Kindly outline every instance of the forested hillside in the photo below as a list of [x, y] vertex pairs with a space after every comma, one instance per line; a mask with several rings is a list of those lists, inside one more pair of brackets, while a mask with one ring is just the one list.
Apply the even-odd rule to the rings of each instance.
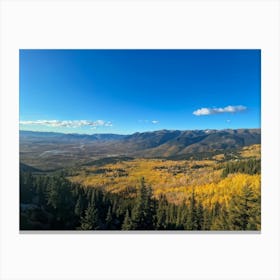
[[250, 158], [259, 147], [243, 149], [239, 155], [249, 154], [249, 159], [225, 161], [224, 157], [218, 155], [219, 160], [187, 161], [139, 160], [118, 158], [112, 161], [108, 160], [100, 160], [76, 169], [68, 169], [56, 172], [52, 172], [47, 175], [39, 170], [29, 169], [25, 165], [20, 177], [21, 216], [20, 225], [20, 230], [260, 230], [261, 222], [260, 160]]
[[61, 174], [51, 176], [41, 175], [33, 175], [29, 172], [22, 172], [20, 178], [20, 230], [27, 230], [261, 230], [260, 186], [258, 177], [249, 178], [240, 174], [236, 177], [227, 178], [217, 185], [205, 185], [199, 188], [191, 188], [188, 198], [179, 203], [173, 203], [168, 200], [165, 194], [154, 195], [153, 188], [146, 183], [144, 178], [140, 179], [134, 190], [134, 196], [127, 193], [117, 193], [107, 192], [99, 188], [91, 187], [85, 187], [77, 183], [71, 182]]
[[[254, 142], [259, 142], [260, 130], [226, 130], [224, 131], [159, 131], [151, 133], [137, 133], [130, 136], [97, 135], [93, 137], [78, 135], [23, 133], [23, 139], [21, 144], [20, 185], [20, 230], [27, 230], [261, 230], [261, 145]], [[124, 144], [129, 152], [135, 145], [139, 148], [131, 155], [113, 155], [114, 150], [119, 148]], [[31, 136], [34, 146], [28, 146]], [[153, 157], [154, 152], [165, 156]], [[191, 147], [197, 152], [187, 152]], [[97, 157], [90, 153], [101, 153]], [[253, 143], [247, 147], [244, 143]], [[29, 150], [25, 151], [26, 144]], [[106, 156], [102, 157], [103, 152]]]
[[94, 161], [78, 168], [69, 169], [64, 173], [70, 181], [89, 187], [93, 187], [128, 197], [135, 197], [139, 178], [144, 177], [148, 185], [152, 187], [154, 196], [157, 198], [161, 195], [165, 195], [168, 201], [177, 205], [190, 198], [193, 189], [195, 190], [197, 198], [205, 207], [216, 202], [227, 204], [233, 193], [240, 193], [243, 185], [247, 184], [251, 185], [255, 193], [260, 194], [260, 161], [257, 157], [259, 154], [259, 146], [243, 148], [239, 153], [222, 154], [214, 156], [210, 159], [206, 159], [198, 160], [194, 159], [184, 160], [150, 159], [118, 158], [107, 158], [103, 160]]

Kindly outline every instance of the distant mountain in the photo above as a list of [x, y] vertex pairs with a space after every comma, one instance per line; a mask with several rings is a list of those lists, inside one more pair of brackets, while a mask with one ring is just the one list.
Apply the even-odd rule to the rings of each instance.
[[182, 131], [176, 130], [172, 131], [168, 130], [161, 130], [159, 131], [147, 132], [139, 133], [135, 133], [124, 138], [123, 141], [126, 145], [134, 147], [134, 150], [140, 150], [157, 147], [170, 141], [181, 135]]
[[165, 131], [165, 130], [146, 133], [134, 134], [129, 137], [124, 138], [123, 141], [132, 144], [136, 144], [135, 151], [142, 151], [137, 155], [143, 154], [143, 156], [152, 157], [167, 157], [186, 154], [194, 153], [209, 152], [219, 150], [226, 150], [240, 148], [244, 146], [261, 143], [261, 129], [241, 129], [231, 130], [201, 130], [179, 131]]
[[44, 141], [65, 142], [72, 142], [83, 141], [87, 142], [98, 141], [106, 141], [123, 139], [126, 135], [112, 134], [94, 134], [90, 135], [86, 134], [66, 134], [62, 133], [46, 132], [23, 131], [20, 131], [20, 140], [23, 141], [27, 140], [28, 141]]
[[136, 133], [129, 135], [107, 134], [97, 134], [89, 135], [40, 132], [20, 131], [20, 148], [21, 158], [24, 163], [41, 168], [55, 168], [80, 164], [84, 164], [93, 160], [106, 157], [116, 157], [120, 156], [153, 158], [154, 157], [179, 157], [192, 154], [232, 150], [255, 144], [261, 144], [261, 129], [227, 129], [223, 130], [187, 130], [183, 131], [177, 130], [163, 130], [148, 132]]

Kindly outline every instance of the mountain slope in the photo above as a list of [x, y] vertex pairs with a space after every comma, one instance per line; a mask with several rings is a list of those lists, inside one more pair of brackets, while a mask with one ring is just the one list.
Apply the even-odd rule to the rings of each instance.
[[182, 131], [180, 134], [166, 142], [153, 148], [142, 150], [143, 153], [148, 157], [156, 156], [161, 157], [161, 156], [166, 157], [195, 153], [210, 152], [218, 150], [224, 150], [237, 149], [246, 146], [254, 144], [261, 144], [261, 133], [260, 129], [241, 129], [239, 130], [225, 130], [217, 131], [219, 130], [207, 131]]
[[223, 152], [228, 150], [237, 149], [254, 144], [261, 144], [261, 129], [238, 129], [232, 130], [228, 129], [226, 130], [188, 130], [184, 131], [174, 130], [164, 130], [140, 133], [135, 133], [131, 135], [103, 134], [84, 135], [40, 132], [34, 132], [20, 131], [20, 149], [22, 162], [40, 168], [47, 167], [55, 167], [60, 168], [64, 166], [70, 166], [78, 164], [83, 164], [90, 161], [106, 157], [122, 156], [143, 157], [149, 158], [158, 157], [172, 157], [188, 155], [198, 153], [212, 152], [219, 151]]

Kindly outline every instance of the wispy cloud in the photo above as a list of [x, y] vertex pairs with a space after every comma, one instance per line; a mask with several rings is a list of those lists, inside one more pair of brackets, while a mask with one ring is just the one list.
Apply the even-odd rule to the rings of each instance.
[[247, 109], [244, 105], [232, 106], [230, 105], [223, 108], [202, 108], [197, 110], [192, 113], [197, 116], [206, 115], [210, 115], [222, 113], [234, 113], [246, 110]]
[[154, 124], [158, 124], [160, 122], [157, 120], [150, 120], [144, 119], [146, 120], [138, 120], [138, 122], [143, 123], [148, 123], [146, 124], [150, 123]]
[[35, 125], [51, 127], [64, 127], [68, 128], [89, 127], [95, 127], [104, 126], [109, 127], [113, 125], [111, 121], [98, 120], [94, 121], [84, 120], [39, 120], [34, 120], [32, 121], [20, 121], [20, 125]]
[[150, 121], [148, 120], [138, 120], [139, 123], [148, 123]]

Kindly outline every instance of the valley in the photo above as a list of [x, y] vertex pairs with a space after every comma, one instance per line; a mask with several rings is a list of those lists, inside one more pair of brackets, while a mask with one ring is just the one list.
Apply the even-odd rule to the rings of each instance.
[[[260, 130], [240, 130], [228, 131], [189, 131], [185, 132], [177, 131], [161, 131], [125, 136], [105, 135], [93, 136], [21, 132], [20, 146], [21, 152], [21, 175], [24, 177], [31, 173], [34, 177], [33, 182], [37, 180], [54, 180], [50, 178], [64, 178], [66, 185], [80, 186], [86, 190], [93, 190], [119, 197], [125, 201], [137, 201], [141, 187], [140, 181], [144, 179], [146, 188], [151, 190], [151, 197], [158, 203], [164, 198], [168, 204], [177, 207], [190, 207], [193, 200], [211, 219], [207, 225], [201, 225], [200, 229], [239, 229], [231, 225], [226, 226], [226, 221], [220, 221], [230, 214], [234, 198], [243, 199], [244, 193], [244, 187], [248, 188], [254, 201], [254, 220], [249, 227], [253, 229], [260, 229], [260, 206], [259, 202], [261, 194], [261, 157]], [[37, 186], [32, 193], [26, 196], [34, 197], [28, 200], [39, 207], [37, 200], [41, 192], [45, 193], [43, 199], [49, 195], [48, 187], [38, 193]], [[171, 224], [167, 227], [171, 229], [181, 228], [191, 229], [189, 225], [180, 224], [176, 226]], [[123, 207], [119, 218], [124, 223], [126, 213]], [[29, 215], [30, 210], [23, 210], [23, 216]], [[133, 215], [133, 207], [129, 206], [130, 215]], [[44, 212], [39, 215], [51, 216]], [[32, 227], [32, 223], [28, 225], [23, 227]], [[101, 228], [106, 229], [103, 222]], [[45, 208], [49, 207], [47, 201]], [[85, 213], [86, 208], [80, 213]], [[115, 225], [115, 230], [119, 227]]]
[[20, 131], [20, 161], [26, 164], [44, 170], [51, 170], [68, 167], [78, 166], [101, 158], [121, 156], [139, 158], [154, 158], [178, 160], [179, 159], [201, 159], [210, 158], [215, 155], [222, 154], [229, 154], [237, 151], [243, 147], [261, 143], [261, 129], [241, 129], [229, 130], [188, 130], [184, 131], [174, 130], [164, 130], [130, 134], [132, 135], [104, 134], [95, 134], [91, 135], [71, 134], [40, 132]]

